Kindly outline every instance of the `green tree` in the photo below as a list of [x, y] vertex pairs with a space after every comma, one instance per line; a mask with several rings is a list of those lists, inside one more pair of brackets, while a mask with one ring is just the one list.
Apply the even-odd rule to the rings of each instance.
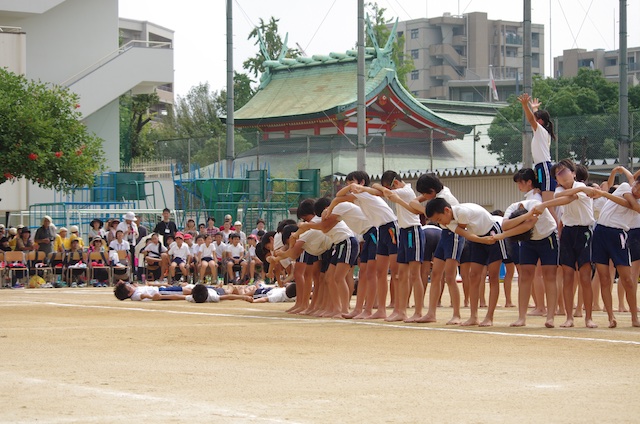
[[[254, 57], [246, 59], [243, 63], [243, 68], [251, 74], [257, 79], [265, 70], [263, 63], [266, 59], [260, 44], [260, 37], [262, 37], [263, 45], [271, 60], [277, 60], [283, 48], [284, 42], [279, 32], [278, 24], [279, 20], [272, 16], [266, 24], [262, 18], [259, 19], [260, 24], [249, 33], [248, 40], [255, 39], [254, 45], [259, 46], [258, 51]], [[287, 51], [284, 57], [291, 58], [295, 58], [301, 55], [299, 49], [287, 47]]]
[[154, 156], [155, 144], [145, 138], [143, 130], [157, 115], [155, 112], [151, 112], [151, 108], [159, 104], [159, 96], [155, 92], [150, 94], [142, 94], [133, 96], [129, 95], [124, 95], [120, 97], [120, 159], [125, 163], [129, 163], [131, 159], [136, 158]]
[[[376, 37], [379, 46], [383, 48], [392, 33], [388, 26], [395, 21], [395, 18], [385, 18], [386, 8], [380, 8], [376, 2], [366, 4], [367, 11], [372, 17], [373, 31]], [[404, 35], [397, 36], [392, 45], [392, 53], [391, 57], [396, 66], [397, 75], [399, 81], [404, 87], [408, 89], [406, 79], [408, 74], [415, 69], [412, 58], [404, 54], [405, 39]], [[373, 42], [370, 38], [368, 33], [366, 37], [365, 45], [369, 47], [373, 46]]]
[[23, 177], [43, 187], [65, 191], [81, 186], [92, 185], [94, 175], [102, 171], [104, 162], [104, 154], [102, 148], [102, 140], [88, 132], [86, 127], [80, 120], [78, 97], [66, 88], [34, 81], [0, 68], [0, 146], [2, 157], [0, 183]]

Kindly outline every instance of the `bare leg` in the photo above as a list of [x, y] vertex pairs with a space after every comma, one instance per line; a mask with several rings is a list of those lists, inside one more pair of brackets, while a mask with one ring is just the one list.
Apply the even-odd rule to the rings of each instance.
[[503, 282], [503, 288], [505, 295], [505, 307], [508, 308], [516, 306], [512, 302], [512, 283], [515, 272], [516, 266], [514, 263], [505, 264], [506, 270], [505, 276]]
[[462, 285], [464, 296], [464, 307], [469, 307], [469, 277], [470, 263], [460, 264], [460, 272], [462, 280]]
[[613, 312], [612, 300], [611, 287], [611, 278], [609, 272], [609, 266], [604, 264], [596, 264], [596, 269], [598, 273], [600, 281], [601, 291], [602, 296], [605, 309], [608, 315], [609, 323], [609, 328], [614, 328], [618, 325]]
[[637, 285], [637, 281], [635, 282], [631, 281], [631, 267], [627, 266], [620, 266], [620, 265], [616, 267], [617, 271], [618, 269], [619, 279], [618, 283], [623, 285], [626, 293], [627, 301], [629, 305], [629, 309], [631, 314], [631, 321], [633, 327], [640, 327], [640, 321], [638, 321], [637, 294], [636, 295]]
[[557, 267], [556, 265], [543, 265], [542, 269], [545, 286], [547, 305], [547, 319], [544, 325], [548, 328], [554, 328], [554, 320], [557, 302]]
[[[493, 326], [494, 314], [496, 308], [500, 291], [499, 276], [500, 269], [502, 262], [499, 260], [491, 263], [486, 267], [489, 277], [489, 284], [490, 288], [489, 297], [488, 310], [484, 320], [480, 324], [480, 326]], [[483, 284], [484, 280], [479, 283]]]
[[458, 265], [458, 261], [449, 258], [445, 263], [445, 268], [444, 273], [445, 277], [445, 281], [448, 287], [453, 311], [451, 319], [447, 323], [447, 325], [458, 325], [461, 323], [460, 304], [460, 292], [457, 283]]
[[518, 327], [526, 325], [526, 320], [528, 308], [536, 266], [534, 265], [520, 265], [520, 269], [518, 283], [518, 308], [519, 316], [518, 320], [511, 324], [511, 326]]
[[407, 319], [406, 311], [407, 299], [409, 291], [409, 264], [399, 263], [398, 266], [398, 271], [399, 275], [395, 299], [394, 309], [391, 315], [384, 320], [386, 321], [392, 322], [399, 321], [403, 321]]
[[601, 311], [602, 307], [599, 302], [600, 296], [600, 284], [599, 273], [598, 275], [597, 271], [593, 277], [591, 284], [592, 285], [593, 301], [592, 310], [595, 311]]
[[564, 299], [566, 316], [566, 321], [559, 326], [565, 328], [574, 326], [573, 315], [573, 310], [572, 306], [573, 304], [574, 292], [573, 288], [574, 284], [575, 270], [571, 267], [562, 264], [563, 278], [563, 291], [562, 291]]
[[377, 255], [376, 258], [377, 280], [377, 287], [376, 294], [378, 302], [377, 312], [368, 317], [368, 319], [383, 319], [387, 317], [386, 308], [386, 302], [388, 291], [388, 277], [387, 279], [390, 263], [390, 256], [385, 256]]
[[[363, 305], [363, 312], [353, 317], [355, 319], [366, 319], [373, 314], [373, 308], [377, 292], [377, 280], [378, 276], [377, 267], [377, 259], [367, 261], [366, 268], [361, 273], [360, 281], [364, 278], [367, 280], [366, 285], [365, 299]], [[366, 272], [365, 278], [362, 275], [365, 270]]]
[[470, 318], [461, 324], [464, 326], [479, 325], [478, 313], [479, 293], [479, 287], [485, 275], [484, 269], [484, 265], [476, 263], [470, 263], [469, 281], [470, 313]]
[[[294, 268], [294, 279], [296, 283], [296, 293], [299, 289], [301, 294], [306, 292], [306, 284], [305, 273], [307, 266], [307, 264], [303, 262], [297, 262]], [[304, 296], [296, 296], [296, 300], [294, 305], [290, 308], [286, 310], [287, 313], [296, 314], [307, 308], [304, 305]]]
[[414, 322], [422, 316], [423, 303], [424, 295], [424, 288], [423, 283], [421, 277], [421, 262], [409, 262], [409, 278], [410, 282], [413, 286], [414, 296], [415, 310], [413, 316], [405, 320], [407, 322]]
[[624, 285], [620, 283], [620, 281], [619, 280], [617, 285], [616, 283], [617, 288], [618, 302], [618, 312], [628, 312], [628, 311], [625, 305], [625, 289]]
[[545, 315], [546, 311], [544, 299], [545, 291], [545, 287], [544, 280], [542, 276], [542, 270], [541, 265], [537, 264], [535, 272], [533, 282], [533, 288], [535, 308], [527, 315], [534, 316], [541, 316]]
[[486, 290], [486, 278], [487, 270], [485, 266], [484, 272], [485, 276], [481, 279], [479, 289], [479, 307], [482, 308], [488, 307], [487, 306], [485, 294]]
[[444, 277], [445, 267], [445, 261], [434, 257], [431, 275], [431, 284], [429, 292], [428, 307], [427, 314], [416, 321], [421, 323], [436, 322], [436, 317], [437, 303], [440, 290], [440, 286]]

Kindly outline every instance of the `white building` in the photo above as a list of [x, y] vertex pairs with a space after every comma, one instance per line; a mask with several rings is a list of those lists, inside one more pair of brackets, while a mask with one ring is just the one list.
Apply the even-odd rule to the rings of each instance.
[[[161, 40], [157, 41], [152, 37], [138, 37], [143, 41], [129, 41], [120, 46], [121, 30], [118, 15], [118, 0], [0, 0], [0, 65], [14, 72], [24, 74], [27, 78], [66, 86], [79, 95], [80, 110], [88, 129], [104, 140], [103, 149], [105, 153], [107, 170], [119, 171], [119, 97], [126, 93], [136, 94], [149, 93], [159, 86], [166, 88], [158, 94], [162, 97], [172, 97], [173, 69], [172, 31], [164, 28], [160, 32]], [[0, 210], [26, 210], [31, 203], [53, 202], [54, 193], [23, 181], [12, 184], [8, 182], [0, 185]], [[136, 21], [122, 20], [125, 30], [134, 27]]]

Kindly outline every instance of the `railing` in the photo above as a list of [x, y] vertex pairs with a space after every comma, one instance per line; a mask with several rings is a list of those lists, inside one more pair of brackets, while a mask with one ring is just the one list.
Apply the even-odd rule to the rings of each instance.
[[22, 33], [23, 31], [21, 27], [5, 26], [0, 26], [0, 33]]
[[137, 45], [137, 47], [158, 48], [172, 48], [172, 42], [162, 42], [138, 40], [133, 40], [121, 46], [116, 50], [103, 57], [93, 64], [82, 70], [61, 83], [62, 86], [68, 86], [72, 85], [117, 57]]

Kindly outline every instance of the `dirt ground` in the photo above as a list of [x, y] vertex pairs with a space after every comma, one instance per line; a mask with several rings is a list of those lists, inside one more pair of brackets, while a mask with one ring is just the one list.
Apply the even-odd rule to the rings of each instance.
[[123, 422], [148, 423], [368, 423], [633, 422], [640, 421], [638, 394], [640, 386], [640, 329], [631, 329], [629, 314], [618, 313], [619, 328], [607, 330], [605, 313], [594, 313], [600, 328], [545, 329], [542, 317], [530, 317], [527, 328], [508, 328], [516, 316], [516, 309], [497, 308], [494, 327], [485, 329], [445, 326], [452, 309], [440, 308], [437, 324], [390, 324], [378, 321], [333, 320], [291, 316], [283, 312], [290, 304], [252, 304], [232, 300], [217, 304], [192, 304], [185, 302], [119, 302], [108, 288], [0, 290], [0, 393], [3, 397], [0, 422], [104, 423]]

